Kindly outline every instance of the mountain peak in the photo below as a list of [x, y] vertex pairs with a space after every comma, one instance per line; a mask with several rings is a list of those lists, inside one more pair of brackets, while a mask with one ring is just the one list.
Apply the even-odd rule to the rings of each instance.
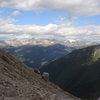
[[68, 39], [69, 42], [76, 42], [78, 40]]
[[46, 39], [45, 40], [39, 39], [35, 39], [33, 38], [29, 40], [17, 40], [19, 39], [11, 40], [7, 40], [0, 42], [0, 46], [4, 45], [5, 46], [17, 46], [30, 45], [34, 45], [32, 46], [36, 45], [47, 46], [55, 44], [62, 44], [66, 46], [75, 47], [80, 48], [81, 47], [85, 47], [97, 44], [98, 43], [93, 42], [89, 42], [77, 40], [71, 39], [67, 39], [64, 41], [54, 40], [56, 39], [52, 40]]

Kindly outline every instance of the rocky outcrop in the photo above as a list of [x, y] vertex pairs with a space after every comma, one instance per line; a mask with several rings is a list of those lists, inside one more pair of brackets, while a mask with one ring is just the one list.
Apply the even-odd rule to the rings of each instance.
[[41, 74], [39, 69], [38, 68], [34, 68], [34, 72], [38, 74]]
[[49, 81], [49, 73], [45, 72], [43, 72], [42, 77], [45, 81]]
[[57, 86], [49, 82], [43, 80], [40, 74], [37, 74], [33, 69], [28, 67], [18, 60], [13, 56], [12, 56], [8, 53], [7, 53], [2, 50], [0, 50], [0, 100], [79, 100], [81, 99], [77, 98], [66, 92], [65, 92]]

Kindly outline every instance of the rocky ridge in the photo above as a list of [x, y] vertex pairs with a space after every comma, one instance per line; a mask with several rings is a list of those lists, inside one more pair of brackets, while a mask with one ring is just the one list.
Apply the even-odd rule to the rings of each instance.
[[48, 81], [43, 80], [40, 74], [35, 72], [34, 73], [34, 69], [30, 68], [25, 65], [20, 61], [18, 60], [13, 56], [6, 52], [2, 50], [0, 50], [0, 100], [80, 100], [79, 98], [75, 97], [72, 95], [66, 92], [65, 92], [57, 86]]

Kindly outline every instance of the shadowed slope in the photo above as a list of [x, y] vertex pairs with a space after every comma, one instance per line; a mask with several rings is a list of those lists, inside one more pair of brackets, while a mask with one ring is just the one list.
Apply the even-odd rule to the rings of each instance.
[[[51, 62], [43, 67], [42, 66], [41, 71], [45, 71], [49, 73], [51, 77], [50, 78], [51, 81], [57, 84], [61, 87], [67, 91], [68, 91], [73, 94], [79, 97], [91, 99], [89, 100], [96, 100], [100, 94], [99, 90], [100, 91], [99, 85], [97, 85], [97, 83], [99, 84], [100, 82], [100, 45], [95, 45], [97, 46], [93, 46], [77, 50], [76, 50], [72, 52], [66, 56]], [[93, 99], [94, 98], [96, 99]]]
[[34, 68], [35, 67], [40, 67], [44, 65], [45, 63], [49, 63], [48, 62], [58, 58], [64, 56], [76, 48], [70, 47], [68, 47], [60, 44], [56, 44], [54, 45], [46, 46], [42, 46], [36, 45], [38, 46], [28, 45], [18, 47], [14, 47], [6, 48], [5, 49], [10, 52], [10, 53], [14, 55], [21, 60], [27, 65]]

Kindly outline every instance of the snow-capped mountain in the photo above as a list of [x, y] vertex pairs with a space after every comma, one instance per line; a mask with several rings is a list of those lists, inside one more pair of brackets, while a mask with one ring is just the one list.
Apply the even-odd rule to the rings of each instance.
[[94, 42], [87, 42], [79, 40], [75, 40], [69, 39], [63, 42], [65, 43], [62, 44], [72, 47], [80, 47], [78, 48], [82, 47], [85, 47], [93, 45], [96, 45], [98, 43]]
[[30, 45], [34, 45], [32, 46], [36, 45], [47, 46], [57, 44], [61, 44], [66, 46], [75, 47], [84, 47], [97, 44], [98, 43], [92, 42], [86, 42], [78, 40], [76, 40], [68, 39], [64, 41], [54, 40], [43, 40], [32, 39], [28, 40], [24, 40], [26, 41], [18, 40], [10, 40], [2, 41], [0, 42], [0, 46], [4, 46], [2, 47], [9, 46], [17, 46]]

